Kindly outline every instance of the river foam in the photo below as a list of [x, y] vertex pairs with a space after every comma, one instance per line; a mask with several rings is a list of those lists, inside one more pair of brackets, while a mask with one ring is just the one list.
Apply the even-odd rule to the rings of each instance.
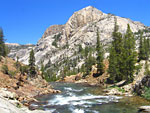
[[73, 93], [68, 92], [70, 93], [68, 95], [70, 96], [60, 95], [62, 94], [58, 95], [55, 95], [53, 99], [48, 101], [48, 104], [51, 105], [67, 105], [67, 104], [71, 105], [69, 104], [74, 105], [79, 105], [90, 104], [94, 104], [98, 103], [99, 104], [113, 102], [118, 102], [118, 99], [121, 99], [121, 97], [113, 96], [103, 96], [99, 95], [101, 96], [89, 94], [87, 95], [82, 95], [80, 96]]
[[57, 88], [63, 92], [59, 94], [56, 94], [43, 97], [42, 100], [43, 102], [45, 99], [45, 103], [43, 104], [39, 104], [37, 102], [37, 106], [35, 102], [33, 105], [32, 103], [33, 107], [37, 107], [38, 104], [40, 106], [38, 107], [43, 107], [47, 112], [47, 110], [53, 113], [99, 113], [99, 112], [101, 108], [98, 107], [100, 107], [107, 104], [110, 105], [113, 103], [118, 103], [119, 101], [122, 97], [116, 96], [107, 96], [95, 93], [94, 91], [98, 91], [100, 89], [93, 87], [88, 87], [76, 84], [63, 84], [59, 86], [59, 83], [57, 87]]

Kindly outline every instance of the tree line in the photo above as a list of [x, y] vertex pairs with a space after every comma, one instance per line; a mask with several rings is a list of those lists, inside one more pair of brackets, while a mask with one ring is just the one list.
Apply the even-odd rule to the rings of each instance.
[[[110, 54], [108, 59], [109, 61], [109, 66], [108, 70], [107, 70], [110, 75], [108, 82], [115, 83], [120, 81], [125, 80], [129, 83], [133, 81], [134, 77], [133, 75], [138, 67], [134, 65], [142, 60], [147, 60], [149, 59], [150, 51], [150, 40], [143, 36], [143, 32], [139, 30], [139, 42], [138, 53], [136, 50], [136, 40], [135, 35], [132, 31], [129, 24], [127, 25], [127, 29], [125, 34], [123, 34], [119, 31], [119, 27], [117, 24], [117, 19], [115, 19], [115, 23], [114, 30], [112, 34], [113, 40], [110, 47], [109, 48], [109, 54]], [[97, 39], [96, 46], [94, 49], [87, 46], [84, 50], [80, 44], [79, 47], [78, 53], [84, 54], [82, 57], [84, 56], [85, 60], [84, 59], [85, 63], [80, 68], [76, 69], [74, 67], [72, 71], [67, 71], [71, 69], [69, 67], [64, 67], [61, 74], [74, 74], [79, 72], [83, 72], [83, 77], [85, 77], [90, 74], [91, 69], [93, 64], [97, 64], [97, 72], [98, 76], [102, 75], [105, 71], [104, 70], [104, 63], [103, 65], [104, 57], [104, 50], [103, 45], [100, 40], [100, 36], [98, 28], [97, 31]], [[37, 73], [37, 69], [35, 63], [35, 58], [33, 48], [30, 52], [29, 59], [29, 65], [27, 66], [21, 66], [18, 61], [18, 57], [16, 64], [19, 68], [21, 73], [24, 74], [24, 73], [28, 73], [29, 77], [33, 78], [36, 77]], [[43, 77], [43, 78], [56, 80], [56, 74], [57, 73], [54, 73], [52, 69], [46, 69], [52, 65], [51, 61], [46, 65], [41, 64], [41, 70]], [[5, 44], [5, 40], [4, 38], [3, 31], [0, 27], [0, 57], [3, 56], [3, 57], [7, 56], [8, 52], [8, 50]], [[69, 66], [69, 60], [66, 60], [66, 62], [67, 66]], [[95, 51], [96, 53], [96, 59], [94, 56]], [[74, 64], [75, 63], [77, 62], [73, 60]], [[79, 59], [80, 62], [80, 58], [76, 58]], [[75, 54], [77, 54], [76, 51]], [[54, 75], [55, 74], [55, 75], [55, 76], [51, 76]]]
[[[139, 69], [140, 66], [135, 64], [138, 63], [142, 60], [147, 60], [149, 59], [150, 51], [150, 39], [143, 36], [143, 31], [140, 30], [138, 31], [140, 35], [138, 37], [139, 45], [137, 50], [136, 45], [136, 38], [137, 38], [133, 32], [132, 31], [129, 24], [127, 25], [127, 29], [125, 34], [123, 34], [120, 32], [119, 31], [119, 27], [117, 24], [117, 19], [115, 19], [115, 23], [114, 30], [112, 34], [113, 41], [112, 42], [110, 47], [109, 48], [109, 56], [108, 58], [109, 62], [109, 66], [107, 72], [108, 72], [110, 76], [107, 81], [109, 83], [114, 83], [119, 82], [123, 80], [126, 80], [126, 83], [130, 83], [133, 81], [135, 72]], [[83, 71], [85, 76], [89, 75], [91, 68], [92, 65], [97, 64], [97, 72], [99, 76], [103, 74], [104, 72], [104, 66], [103, 62], [104, 58], [104, 49], [102, 44], [100, 40], [100, 35], [98, 29], [97, 32], [97, 37], [96, 50], [97, 56], [95, 60], [91, 60], [94, 59], [91, 55], [91, 53], [87, 54], [85, 58], [85, 63], [82, 68], [84, 67], [84, 71]], [[81, 46], [80, 49], [81, 51]]]
[[143, 33], [142, 31], [138, 31], [140, 35], [138, 38], [141, 38], [137, 41], [139, 41], [139, 46], [136, 50], [136, 37], [132, 31], [129, 24], [127, 25], [127, 29], [125, 34], [120, 33], [118, 30], [119, 30], [119, 26], [117, 25], [117, 21], [116, 19], [115, 26], [114, 30], [112, 34], [113, 39], [112, 44], [109, 51], [110, 54], [109, 59], [109, 65], [108, 72], [110, 75], [109, 82], [114, 83], [118, 82], [122, 80], [126, 80], [127, 83], [129, 83], [133, 81], [135, 72], [136, 72], [139, 67], [140, 66], [135, 64], [138, 63], [142, 60], [147, 60], [149, 59], [150, 51], [150, 40], [145, 37], [143, 37]]
[[[148, 60], [150, 53], [150, 40], [143, 37], [143, 32], [139, 30], [140, 35], [138, 51], [137, 52], [136, 45], [136, 39], [135, 35], [132, 31], [129, 24], [127, 25], [127, 29], [125, 34], [123, 34], [119, 31], [119, 27], [117, 24], [117, 19], [115, 19], [115, 23], [114, 30], [112, 34], [113, 40], [109, 49], [109, 54], [110, 54], [108, 59], [109, 61], [109, 65], [108, 70], [107, 70], [110, 75], [108, 82], [113, 83], [115, 83], [124, 80], [128, 83], [132, 82], [134, 78], [134, 74], [138, 68], [139, 67], [135, 64], [143, 60]], [[85, 47], [85, 49], [84, 50], [80, 44], [79, 46], [79, 50], [78, 52], [82, 54], [84, 53], [85, 62], [79, 70], [79, 68], [77, 69], [73, 68], [73, 70], [69, 72], [70, 68], [71, 67], [67, 67], [69, 63], [69, 60], [65, 60], [67, 65], [62, 71], [62, 76], [65, 76], [65, 74], [74, 74], [79, 72], [83, 72], [83, 77], [85, 77], [90, 74], [91, 69], [93, 64], [97, 64], [97, 72], [98, 76], [102, 75], [105, 72], [104, 67], [103, 60], [104, 62], [104, 50], [103, 45], [100, 40], [100, 35], [98, 29], [97, 30], [97, 41], [96, 46], [94, 50], [89, 47]], [[41, 70], [44, 76], [48, 81], [48, 79], [57, 80], [56, 73], [51, 72], [54, 70], [48, 69], [47, 71], [45, 70], [53, 64], [50, 61], [49, 66], [44, 66], [42, 63]], [[30, 75], [34, 75], [35, 73], [35, 62], [34, 53], [33, 49], [30, 53], [29, 65]], [[96, 59], [93, 54], [95, 51], [96, 53]]]

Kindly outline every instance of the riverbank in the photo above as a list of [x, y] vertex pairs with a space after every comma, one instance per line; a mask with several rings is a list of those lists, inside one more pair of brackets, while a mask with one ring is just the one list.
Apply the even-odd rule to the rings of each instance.
[[[32, 101], [38, 101], [34, 98], [37, 96], [48, 94], [53, 94], [60, 93], [60, 91], [53, 89], [51, 85], [43, 79], [39, 71], [36, 76], [37, 77], [31, 78], [29, 77], [27, 73], [21, 73], [19, 69], [18, 69], [16, 65], [16, 61], [12, 59], [7, 57], [5, 58], [2, 57], [1, 61], [0, 62], [0, 100], [1, 98], [0, 105], [0, 113], [8, 113], [29, 113], [32, 111], [28, 110], [29, 103]], [[24, 65], [20, 63], [20, 65], [24, 66]], [[42, 111], [38, 112], [36, 113], [41, 113], [41, 112]], [[37, 112], [33, 111], [33, 113], [35, 113]], [[9, 106], [11, 107], [6, 107]], [[2, 112], [5, 111], [7, 112]]]
[[93, 65], [91, 71], [88, 76], [83, 77], [83, 73], [79, 73], [75, 75], [67, 76], [62, 79], [57, 81], [58, 82], [62, 82], [75, 83], [88, 84], [86, 85], [94, 86], [107, 87], [107, 84], [105, 84], [105, 81], [108, 77], [109, 79], [109, 74], [107, 72], [108, 67], [109, 63], [108, 60], [104, 60], [104, 65], [105, 63], [104, 68], [104, 72], [100, 77], [97, 73], [97, 65]]
[[51, 113], [47, 111], [38, 110], [32, 111], [27, 108], [29, 107], [24, 106], [21, 102], [16, 99], [17, 97], [17, 95], [16, 94], [9, 91], [5, 88], [1, 88], [0, 91], [0, 113]]
[[[1, 88], [0, 91], [0, 113], [12, 113], [10, 112], [19, 113], [50, 113], [50, 112], [39, 110], [32, 111], [27, 107], [29, 107], [29, 103], [33, 101], [38, 101], [34, 98], [37, 96], [49, 94], [60, 93], [60, 91], [58, 90], [54, 90], [47, 82], [43, 80], [38, 77], [39, 78], [37, 78], [33, 80], [28, 80], [28, 82], [23, 84], [23, 86], [20, 86], [19, 89], [14, 89], [14, 88], [10, 86], [6, 88]], [[3, 112], [4, 111], [6, 112]]]
[[[78, 73], [77, 75], [72, 75], [64, 78], [62, 81], [68, 83], [66, 82], [73, 83], [81, 83], [86, 84], [92, 86], [98, 86], [102, 88], [104, 88], [104, 93], [107, 95], [115, 95], [119, 96], [119, 95], [127, 97], [135, 97], [136, 95], [144, 99], [149, 102], [148, 98], [150, 98], [149, 91], [150, 82], [150, 78], [149, 75], [145, 75], [145, 61], [141, 61], [139, 64], [141, 65], [141, 68], [137, 71], [139, 72], [135, 73], [133, 82], [129, 84], [126, 84], [126, 80], [125, 82], [124, 80], [118, 83], [112, 84], [106, 84], [107, 78], [109, 78], [109, 76], [107, 72], [105, 71], [106, 72], [102, 75], [97, 77], [98, 76], [95, 76], [97, 72], [97, 70], [96, 66], [93, 66], [91, 71], [89, 75], [87, 75], [84, 79], [82, 73]], [[137, 111], [139, 110], [140, 113], [143, 113], [143, 111], [146, 111], [144, 112], [149, 113], [150, 109], [150, 106], [147, 105], [150, 105], [145, 103], [146, 107], [141, 106], [137, 106]], [[135, 101], [135, 104], [137, 104], [139, 103]], [[107, 69], [108, 66], [104, 68], [107, 70]], [[105, 64], [107, 64], [106, 62]]]
[[[37, 96], [48, 94], [60, 93], [60, 91], [52, 89], [50, 85], [49, 84], [46, 88], [46, 86], [42, 88], [37, 88], [32, 84], [33, 85], [29, 84], [26, 84], [23, 88], [22, 86], [19, 90], [15, 90], [13, 89], [12, 91], [12, 87], [6, 88], [1, 88], [0, 91], [0, 113], [51, 113], [47, 111], [37, 110], [32, 111], [27, 107], [29, 107], [29, 103], [33, 101], [38, 101], [34, 98]], [[31, 87], [29, 88], [30, 87], [25, 87], [27, 86], [26, 85]], [[37, 82], [37, 83], [41, 84], [38, 82]], [[33, 83], [34, 79], [32, 82]], [[49, 88], [51, 89], [48, 89]], [[22, 89], [24, 90], [21, 90]], [[27, 90], [29, 91], [26, 91]]]

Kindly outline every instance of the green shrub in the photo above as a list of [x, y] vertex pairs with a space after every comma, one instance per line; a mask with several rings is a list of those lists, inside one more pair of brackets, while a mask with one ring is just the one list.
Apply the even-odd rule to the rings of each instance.
[[22, 107], [20, 103], [17, 103], [16, 106], [17, 108], [21, 108]]
[[125, 93], [125, 90], [119, 87], [117, 88], [119, 92]]
[[14, 65], [18, 70], [21, 66], [21, 65], [19, 61], [18, 62], [19, 58], [18, 56], [17, 59], [17, 60], [14, 64]]
[[52, 45], [56, 47], [57, 48], [58, 48], [57, 43], [60, 39], [61, 35], [61, 33], [60, 33], [56, 35], [52, 38], [55, 39], [52, 43]]
[[26, 72], [28, 75], [28, 66], [21, 66], [20, 69], [21, 74], [24, 75], [25, 75]]
[[12, 77], [14, 77], [15, 76], [17, 72], [15, 71], [10, 71], [12, 70], [8, 71], [8, 75]]
[[113, 88], [118, 90], [120, 92], [125, 93], [125, 90], [120, 87], [116, 86], [112, 86], [108, 88]]
[[43, 72], [43, 76], [46, 81], [49, 82], [56, 81], [60, 78], [58, 77], [57, 77], [55, 72], [53, 71], [55, 70], [49, 69], [48, 70]]
[[5, 74], [9, 74], [9, 70], [7, 65], [2, 65], [2, 67], [1, 68], [3, 73]]
[[52, 43], [52, 45], [56, 47], [57, 49], [58, 45], [57, 47], [57, 42], [54, 40]]
[[50, 73], [44, 73], [44, 78], [47, 82], [51, 82], [56, 81], [60, 78], [56, 77], [56, 74], [50, 75], [48, 74]]
[[147, 99], [150, 100], [150, 88], [146, 87], [144, 89], [144, 94], [142, 94], [142, 98], [143, 97]]

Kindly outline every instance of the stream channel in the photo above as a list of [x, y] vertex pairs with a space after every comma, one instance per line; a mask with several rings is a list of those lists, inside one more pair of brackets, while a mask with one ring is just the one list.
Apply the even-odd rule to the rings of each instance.
[[38, 97], [37, 96], [37, 100], [39, 100], [39, 102], [34, 102], [30, 104], [30, 108], [38, 109], [42, 109], [46, 111], [51, 111], [51, 113], [137, 113], [138, 109], [137, 108], [143, 105], [149, 105], [150, 103], [144, 99], [143, 99], [140, 97], [134, 96], [130, 97], [120, 96], [107, 96], [103, 93], [101, 88], [99, 87], [93, 87], [81, 84], [65, 83], [51, 83], [51, 84], [54, 88], [55, 89], [60, 90], [63, 92], [59, 94], [46, 95]]

